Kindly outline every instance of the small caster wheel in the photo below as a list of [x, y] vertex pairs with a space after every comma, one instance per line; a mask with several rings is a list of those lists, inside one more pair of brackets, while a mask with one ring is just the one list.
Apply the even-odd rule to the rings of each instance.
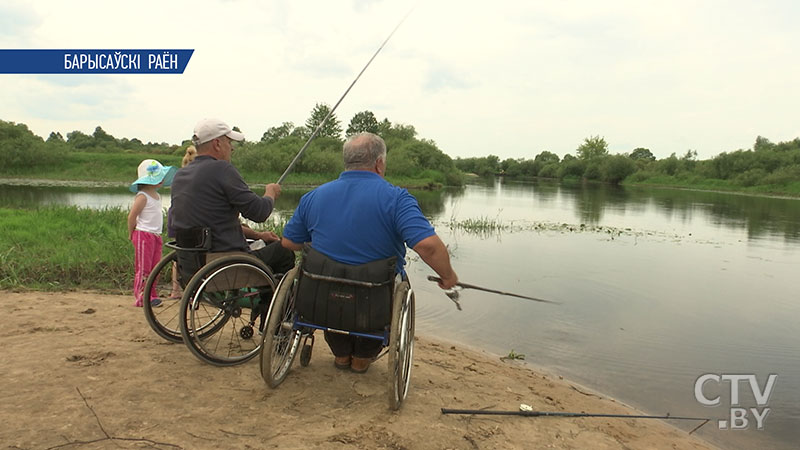
[[310, 362], [312, 353], [312, 346], [307, 344], [305, 346], [304, 344], [302, 351], [301, 350], [300, 361], [301, 365], [304, 367], [308, 366]]
[[240, 334], [240, 336], [244, 339], [248, 339], [252, 338], [254, 334], [254, 330], [252, 326], [248, 325], [241, 327]]

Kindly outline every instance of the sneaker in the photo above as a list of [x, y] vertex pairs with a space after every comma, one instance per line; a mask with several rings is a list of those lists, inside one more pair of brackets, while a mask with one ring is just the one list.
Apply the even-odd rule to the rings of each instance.
[[152, 298], [150, 301], [151, 307], [160, 307], [162, 303], [161, 299], [157, 298]]

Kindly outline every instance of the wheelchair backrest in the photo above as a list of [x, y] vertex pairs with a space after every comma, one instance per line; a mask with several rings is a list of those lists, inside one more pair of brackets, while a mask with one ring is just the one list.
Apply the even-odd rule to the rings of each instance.
[[297, 289], [296, 306], [300, 321], [341, 330], [360, 332], [381, 332], [388, 326], [391, 320], [391, 307], [395, 277], [396, 257], [389, 258], [359, 265], [351, 265], [337, 262], [307, 245], [303, 248], [303, 256]]
[[206, 264], [206, 255], [211, 246], [211, 240], [210, 229], [205, 227], [197, 227], [188, 229], [176, 229], [176, 242], [167, 244], [168, 247], [173, 248], [177, 251], [178, 276], [181, 287], [184, 288], [191, 278], [200, 268]]

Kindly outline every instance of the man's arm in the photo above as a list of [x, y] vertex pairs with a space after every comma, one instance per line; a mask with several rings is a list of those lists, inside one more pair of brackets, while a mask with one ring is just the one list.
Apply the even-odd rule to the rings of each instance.
[[281, 240], [281, 244], [283, 247], [293, 251], [297, 251], [302, 250], [303, 246], [304, 245], [300, 244], [294, 242], [290, 240], [285, 237], [284, 236]]
[[449, 289], [456, 285], [458, 281], [458, 277], [451, 265], [448, 251], [445, 245], [437, 235], [432, 235], [417, 243], [412, 249], [418, 253], [425, 263], [429, 265], [441, 278], [439, 285], [441, 289]]
[[267, 243], [280, 240], [280, 238], [274, 232], [268, 231], [257, 231], [251, 228], [247, 224], [241, 223], [242, 229], [244, 235], [247, 239], [258, 240], [260, 239]]

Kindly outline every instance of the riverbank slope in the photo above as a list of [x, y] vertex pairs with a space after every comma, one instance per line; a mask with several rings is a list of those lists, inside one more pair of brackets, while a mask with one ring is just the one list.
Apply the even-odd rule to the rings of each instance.
[[[216, 368], [198, 361], [183, 345], [166, 343], [148, 328], [140, 308], [134, 308], [128, 296], [75, 292], [5, 292], [0, 297], [7, 316], [0, 335], [4, 344], [4, 363], [0, 368], [5, 387], [0, 394], [0, 441], [10, 448], [108, 448], [137, 448], [144, 444], [160, 448], [311, 448], [474, 449], [478, 448], [709, 449], [715, 447], [659, 420], [581, 418], [577, 419], [441, 415], [440, 408], [515, 410], [523, 402], [538, 410], [632, 414], [633, 410], [559, 378], [452, 344], [421, 338], [416, 343], [411, 393], [400, 412], [388, 411], [386, 359], [379, 360], [364, 376], [334, 369], [325, 341], [319, 338], [309, 368], [296, 364], [286, 381], [276, 390], [268, 389], [260, 377], [257, 360], [237, 367]], [[680, 423], [685, 431], [696, 423]]]

